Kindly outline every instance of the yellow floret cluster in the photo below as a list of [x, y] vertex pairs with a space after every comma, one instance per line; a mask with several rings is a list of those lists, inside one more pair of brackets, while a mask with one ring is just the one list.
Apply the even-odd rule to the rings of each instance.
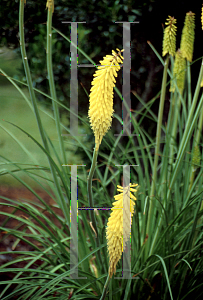
[[106, 133], [110, 127], [112, 122], [112, 116], [114, 111], [113, 108], [113, 88], [116, 82], [115, 77], [117, 77], [117, 72], [121, 69], [119, 64], [123, 62], [123, 58], [121, 54], [122, 50], [116, 49], [120, 52], [116, 53], [113, 49], [112, 51], [112, 55], [106, 55], [101, 62], [100, 60], [101, 65], [98, 69], [93, 76], [95, 77], [92, 82], [92, 84], [89, 102], [90, 102], [88, 114], [90, 121], [95, 137], [96, 151], [98, 151], [100, 145], [103, 137]]
[[164, 31], [163, 46], [163, 51], [162, 55], [164, 56], [168, 53], [172, 55], [173, 56], [175, 55], [176, 47], [176, 32], [177, 28], [175, 25], [177, 21], [176, 20], [174, 17], [168, 16], [167, 22], [164, 24], [167, 25], [167, 26]]
[[[114, 272], [115, 275], [116, 270], [116, 266], [121, 257], [123, 251], [124, 251], [126, 244], [130, 237], [130, 230], [129, 232], [130, 227], [129, 220], [132, 225], [132, 219], [134, 212], [134, 208], [135, 202], [132, 200], [138, 200], [131, 192], [138, 192], [134, 187], [138, 186], [138, 184], [131, 184], [126, 187], [117, 186], [118, 188], [117, 190], [121, 192], [120, 194], [114, 196], [115, 200], [116, 200], [113, 204], [112, 211], [107, 223], [106, 235], [107, 239], [107, 243], [109, 255], [109, 275], [111, 278]], [[125, 205], [122, 204], [125, 203]]]
[[190, 62], [192, 62], [193, 52], [194, 45], [195, 31], [195, 14], [190, 11], [186, 15], [183, 29], [182, 34], [181, 40], [181, 44], [180, 48], [184, 57]]

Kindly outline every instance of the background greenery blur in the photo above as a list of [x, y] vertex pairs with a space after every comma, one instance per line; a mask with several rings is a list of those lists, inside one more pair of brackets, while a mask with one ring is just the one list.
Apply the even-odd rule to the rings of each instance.
[[[160, 54], [162, 50], [163, 25], [168, 15], [174, 16], [178, 21], [177, 46], [179, 42], [186, 12], [192, 10], [196, 15], [196, 35], [194, 49], [194, 61], [201, 56], [201, 49], [197, 45], [202, 33], [200, 23], [201, 1], [194, 1], [190, 4], [186, 1], [171, 1], [167, 3], [159, 0], [137, 1], [126, 0], [122, 1], [65, 1], [55, 1], [55, 8], [53, 16], [53, 26], [69, 37], [70, 25], [62, 21], [87, 22], [78, 25], [78, 46], [85, 52], [97, 63], [107, 54], [110, 54], [112, 49], [123, 48], [122, 41], [122, 24], [116, 24], [115, 21], [140, 22], [131, 26], [131, 57], [132, 61], [131, 78], [131, 98], [133, 110], [138, 110], [143, 106], [134, 95], [138, 94], [146, 104], [160, 91], [163, 67], [147, 43], [148, 39], [154, 45]], [[31, 1], [26, 2], [24, 23], [26, 46], [34, 87], [49, 94], [46, 61], [46, 1]], [[20, 56], [18, 11], [19, 1], [11, 1], [1, 0], [0, 7], [0, 67], [10, 76], [15, 79], [26, 82], [24, 70]], [[6, 78], [0, 76], [0, 96], [1, 118], [12, 122], [25, 129], [25, 128], [39, 140], [40, 139], [35, 118], [30, 109], [14, 86]], [[70, 93], [70, 44], [56, 32], [53, 35], [53, 68], [58, 100], [69, 107]], [[79, 115], [87, 120], [88, 102], [88, 95], [90, 91], [92, 76], [96, 68], [78, 68], [78, 93]], [[6, 132], [1, 129], [0, 152], [1, 156], [6, 153], [11, 160], [30, 162], [28, 158], [22, 151], [18, 144], [14, 150], [11, 145], [12, 139]], [[33, 153], [42, 165], [47, 163], [44, 154], [26, 137], [22, 134], [22, 143]], [[66, 150], [70, 152], [70, 163], [75, 163], [80, 156], [81, 163], [85, 163], [84, 151], [74, 145], [72, 140]], [[49, 131], [49, 135], [57, 147], [57, 136], [54, 122], [44, 114], [42, 119]], [[37, 92], [37, 98], [43, 109], [52, 114], [51, 100]], [[152, 137], [156, 135], [156, 122], [144, 123], [142, 125]], [[115, 112], [121, 116], [122, 106], [119, 97], [115, 93], [114, 108]], [[60, 107], [61, 119], [65, 125], [69, 126], [69, 114]], [[194, 63], [192, 67], [193, 80], [191, 85], [196, 84], [199, 65]], [[112, 133], [120, 133], [121, 127], [117, 120], [113, 119]], [[94, 145], [93, 133], [85, 129], [87, 143]], [[169, 94], [165, 103], [163, 122], [167, 121], [169, 102]], [[78, 60], [79, 64], [89, 63], [85, 57], [79, 51]], [[159, 96], [150, 109], [157, 114], [159, 102]], [[117, 85], [122, 92], [122, 77], [120, 73]], [[13, 135], [20, 133], [12, 128]], [[81, 122], [79, 131], [84, 133]], [[19, 85], [25, 90], [25, 86]], [[106, 146], [102, 143], [101, 148]]]

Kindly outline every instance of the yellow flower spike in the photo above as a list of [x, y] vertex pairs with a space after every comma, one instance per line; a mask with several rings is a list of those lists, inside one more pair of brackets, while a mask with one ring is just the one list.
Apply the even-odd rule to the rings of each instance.
[[[112, 211], [107, 223], [106, 233], [108, 250], [109, 254], [109, 273], [110, 279], [114, 273], [115, 275], [116, 270], [116, 266], [121, 257], [124, 250], [127, 242], [130, 236], [130, 232], [126, 232], [126, 228], [130, 228], [127, 226], [123, 226], [123, 220], [127, 222], [129, 220], [128, 211], [125, 211], [125, 205], [123, 210], [123, 201], [127, 201], [124, 203], [129, 203], [129, 197], [130, 199], [130, 213], [131, 225], [132, 223], [132, 219], [134, 212], [134, 206], [135, 202], [133, 201], [138, 199], [130, 192], [137, 192], [138, 184], [131, 184], [126, 187], [122, 187], [118, 185], [116, 190], [122, 192], [119, 194], [114, 196], [115, 200], [113, 203]], [[137, 189], [132, 188], [137, 186]], [[129, 206], [128, 209], [129, 211]]]
[[91, 91], [89, 101], [89, 108], [88, 115], [90, 119], [91, 126], [93, 130], [95, 137], [96, 151], [98, 151], [100, 145], [103, 137], [106, 133], [110, 127], [112, 122], [112, 116], [114, 111], [113, 108], [113, 88], [116, 82], [115, 77], [117, 77], [117, 72], [121, 69], [119, 64], [123, 62], [123, 57], [121, 54], [124, 50], [118, 50], [118, 54], [112, 49], [112, 55], [106, 55], [101, 62], [101, 66], [99, 66], [94, 75], [94, 79], [92, 81], [92, 86], [90, 90]]
[[54, 0], [47, 0], [46, 7], [47, 9], [48, 7], [49, 12], [51, 10], [53, 14], [54, 10]]
[[174, 25], [178, 22], [177, 21], [174, 17], [168, 16], [167, 23], [166, 21], [165, 25], [169, 25], [165, 28], [164, 32], [163, 45], [163, 51], [162, 55], [164, 56], [168, 53], [172, 55], [173, 56], [175, 55], [176, 47], [176, 33], [177, 27]]
[[202, 7], [201, 18], [202, 29], [203, 31], [203, 5]]
[[174, 80], [176, 77], [177, 85], [178, 87], [181, 94], [182, 94], [184, 87], [185, 75], [186, 65], [186, 61], [182, 54], [182, 51], [179, 49], [178, 49], [175, 56], [175, 59], [173, 71], [173, 78], [174, 78], [171, 82], [170, 90], [171, 92], [175, 92], [175, 84]]
[[180, 48], [184, 57], [190, 62], [192, 62], [193, 52], [194, 45], [195, 29], [195, 14], [190, 11], [186, 15], [183, 29], [181, 39], [181, 44]]

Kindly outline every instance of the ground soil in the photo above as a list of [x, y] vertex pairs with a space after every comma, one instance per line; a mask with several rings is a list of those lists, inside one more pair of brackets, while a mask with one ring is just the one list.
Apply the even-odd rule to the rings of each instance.
[[[0, 226], [3, 227], [15, 229], [19, 227], [20, 231], [24, 229], [18, 225], [20, 225], [17, 220], [13, 218], [9, 218], [1, 213], [4, 212], [13, 213], [14, 209], [13, 207], [4, 205], [3, 203], [9, 203], [9, 200], [3, 199], [6, 198], [21, 201], [30, 200], [33, 204], [39, 202], [36, 196], [28, 190], [24, 188], [11, 187], [7, 186], [0, 186]], [[34, 249], [28, 244], [21, 240], [17, 243], [16, 237], [12, 235], [8, 235], [6, 231], [0, 228], [0, 266], [15, 259], [19, 255], [14, 252], [19, 251], [33, 251]], [[55, 202], [45, 191], [41, 190], [35, 190], [40, 197], [49, 205], [52, 206]], [[4, 273], [0, 273], [0, 281], [14, 278], [12, 277], [15, 275], [9, 272]], [[12, 267], [23, 268], [27, 262], [22, 261], [15, 264], [13, 264]], [[27, 218], [28, 216], [20, 210], [17, 210], [14, 214], [22, 217]], [[57, 214], [62, 216], [62, 212], [58, 208], [53, 208]], [[59, 222], [55, 219], [54, 221], [57, 226], [60, 226]], [[47, 210], [42, 212], [48, 216]], [[34, 240], [31, 241], [36, 244], [38, 242]], [[10, 253], [4, 254], [3, 252], [6, 251]], [[40, 264], [42, 262], [36, 262], [36, 264]]]

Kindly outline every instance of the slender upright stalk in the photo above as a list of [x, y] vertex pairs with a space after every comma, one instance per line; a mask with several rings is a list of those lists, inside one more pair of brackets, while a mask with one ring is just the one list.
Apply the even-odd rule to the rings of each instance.
[[[196, 146], [197, 148], [200, 141], [202, 128], [203, 122], [203, 109], [202, 107], [202, 111], [199, 118], [196, 134], [194, 141], [193, 150], [193, 155], [194, 157], [194, 152]], [[188, 192], [190, 192], [191, 189], [193, 184], [196, 170], [196, 167], [194, 166], [192, 166], [191, 171], [190, 179], [190, 183]]]
[[47, 47], [46, 51], [47, 55], [47, 67], [49, 84], [50, 88], [51, 96], [54, 100], [52, 100], [53, 109], [54, 113], [55, 121], [58, 135], [60, 148], [63, 162], [63, 164], [67, 164], [67, 163], [64, 146], [62, 136], [61, 134], [60, 119], [58, 106], [55, 100], [57, 100], [56, 91], [55, 87], [53, 70], [52, 59], [52, 19], [53, 7], [54, 3], [50, 1], [50, 4], [48, 8], [47, 27]]
[[[92, 181], [97, 162], [98, 151], [96, 151], [96, 144], [95, 146], [92, 161], [92, 163], [89, 174], [87, 180], [87, 190], [88, 194], [89, 206], [90, 208], [94, 208], [94, 202], [92, 192]], [[93, 209], [90, 209], [90, 217], [93, 229], [95, 233], [96, 245], [98, 248], [100, 245], [100, 240], [98, 234], [98, 229], [95, 217], [95, 213]], [[101, 267], [102, 271], [104, 271], [104, 268], [100, 251], [97, 253]]]
[[106, 282], [104, 286], [102, 295], [101, 296], [100, 300], [104, 300], [106, 296], [108, 289], [109, 284], [111, 279], [108, 273], [107, 277]]
[[161, 93], [159, 109], [158, 118], [157, 130], [156, 135], [156, 140], [155, 155], [153, 168], [152, 183], [150, 194], [149, 216], [148, 219], [147, 225], [146, 232], [149, 236], [149, 239], [145, 249], [145, 260], [152, 253], [154, 242], [152, 238], [153, 237], [150, 228], [154, 228], [153, 224], [154, 222], [155, 209], [154, 200], [154, 196], [156, 184], [157, 175], [157, 171], [159, 156], [160, 141], [161, 135], [161, 130], [163, 115], [163, 110], [164, 106], [166, 89], [167, 73], [169, 61], [169, 55], [167, 55], [167, 56], [164, 67], [164, 71], [163, 76]]
[[188, 94], [187, 92], [188, 98], [188, 110], [190, 109], [192, 100], [191, 84], [191, 77], [190, 64], [188, 60], [187, 62], [187, 82]]
[[[176, 80], [172, 81], [171, 87], [171, 91], [175, 93], [175, 82], [176, 81], [176, 85], [178, 89], [179, 93], [178, 94], [178, 99], [174, 98], [176, 102], [172, 104], [173, 110], [172, 121], [170, 129], [171, 133], [171, 138], [170, 153], [169, 164], [171, 168], [170, 167], [169, 174], [169, 181], [173, 169], [174, 155], [174, 145], [176, 141], [178, 122], [178, 118], [181, 106], [181, 97], [183, 93], [185, 80], [186, 61], [183, 56], [182, 51], [178, 49], [175, 56], [175, 60], [173, 68], [173, 75], [175, 79]], [[188, 72], [189, 74], [189, 69]]]
[[170, 150], [169, 161], [170, 169], [169, 180], [170, 178], [170, 174], [172, 173], [174, 157], [174, 146], [176, 139], [177, 134], [178, 116], [180, 111], [181, 103], [180, 95], [178, 95], [178, 100], [176, 104], [176, 106], [173, 112], [174, 112], [173, 121], [171, 132], [171, 143]]
[[[42, 123], [37, 105], [37, 103], [33, 87], [31, 75], [28, 62], [25, 46], [24, 29], [24, 5], [25, 1], [21, 0], [20, 2], [19, 15], [19, 25], [20, 39], [20, 43], [21, 53], [27, 80], [30, 96], [38, 126], [42, 141], [44, 147], [47, 152], [50, 153], [47, 141], [46, 136]], [[66, 219], [66, 223], [69, 224], [69, 219], [70, 219], [69, 215], [69, 211], [67, 206], [59, 184], [59, 181], [57, 177], [56, 171], [52, 165], [52, 164], [48, 156], [47, 157], [51, 172], [53, 177], [55, 190], [61, 208], [65, 213], [64, 214]]]
[[[96, 147], [95, 146], [93, 156], [92, 163], [89, 174], [87, 180], [87, 189], [88, 193], [89, 207], [94, 208], [94, 202], [92, 192], [92, 181], [93, 177], [97, 162], [98, 151], [96, 151]], [[96, 237], [97, 241], [98, 239], [98, 231], [96, 223], [95, 215], [93, 210], [90, 210], [90, 217], [92, 224], [93, 227], [95, 231]]]
[[19, 25], [20, 41], [20, 45], [22, 58], [23, 63], [27, 81], [32, 104], [34, 109], [34, 111], [38, 126], [42, 141], [45, 148], [46, 149], [48, 149], [48, 145], [47, 142], [43, 128], [42, 124], [37, 105], [34, 91], [32, 81], [31, 75], [29, 67], [27, 55], [25, 47], [24, 27], [24, 6], [25, 2], [26, 1], [22, 0], [20, 2]]

